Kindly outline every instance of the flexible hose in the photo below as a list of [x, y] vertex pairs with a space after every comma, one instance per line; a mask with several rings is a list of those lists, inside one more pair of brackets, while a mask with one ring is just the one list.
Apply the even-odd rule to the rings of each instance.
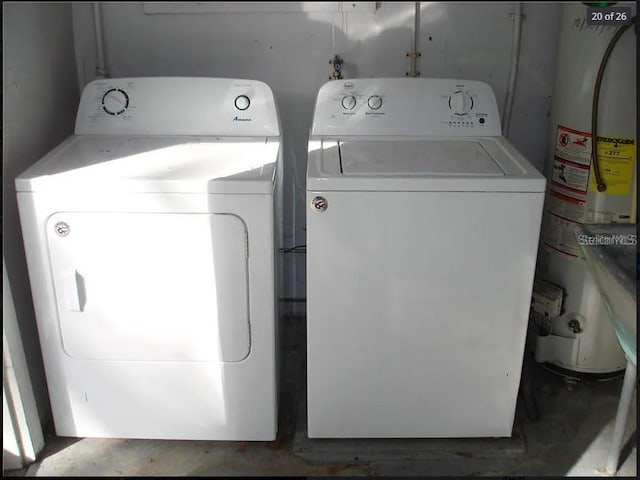
[[604, 72], [608, 61], [613, 49], [621, 36], [632, 25], [636, 23], [636, 15], [631, 20], [631, 24], [622, 26], [618, 29], [612, 38], [604, 54], [598, 71], [594, 88], [592, 111], [591, 134], [592, 132], [592, 163], [598, 192], [605, 192], [607, 187], [602, 178], [600, 173], [599, 166], [597, 148], [597, 131], [598, 107], [601, 85]]

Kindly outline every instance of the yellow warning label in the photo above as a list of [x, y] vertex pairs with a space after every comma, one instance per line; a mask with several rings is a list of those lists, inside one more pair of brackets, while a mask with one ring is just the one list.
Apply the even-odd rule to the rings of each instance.
[[[629, 195], [631, 184], [633, 179], [636, 156], [636, 150], [635, 139], [627, 137], [616, 137], [598, 136], [597, 141], [599, 171], [602, 179], [606, 185], [606, 191], [601, 193], [609, 195]], [[589, 192], [598, 192], [592, 163], [590, 170], [589, 181]]]

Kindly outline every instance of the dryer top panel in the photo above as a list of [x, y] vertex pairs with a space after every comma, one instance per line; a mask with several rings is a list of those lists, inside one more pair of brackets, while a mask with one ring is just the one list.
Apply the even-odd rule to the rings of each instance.
[[492, 88], [484, 82], [466, 80], [427, 78], [387, 78], [383, 79], [359, 79], [332, 81], [322, 86], [318, 93], [311, 132], [312, 136], [359, 136], [388, 135], [423, 136], [501, 136], [501, 128], [496, 99]]
[[150, 77], [142, 78], [100, 79], [86, 84], [81, 97], [75, 128], [76, 135], [209, 135], [232, 136], [280, 136], [280, 127], [276, 104], [272, 90], [263, 82], [252, 80], [190, 77]]
[[231, 193], [268, 194], [272, 192], [280, 146], [279, 139], [255, 138], [182, 137], [135, 137], [79, 136], [72, 136], [16, 178], [16, 190], [24, 192], [51, 191], [95, 192], [99, 191], [145, 193]]

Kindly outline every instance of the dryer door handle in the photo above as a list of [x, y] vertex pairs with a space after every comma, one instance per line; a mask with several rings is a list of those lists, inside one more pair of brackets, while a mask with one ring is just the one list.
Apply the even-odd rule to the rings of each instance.
[[86, 301], [86, 296], [84, 292], [84, 281], [81, 275], [75, 270], [72, 272], [67, 272], [63, 274], [63, 294], [66, 308], [71, 311], [76, 311], [83, 312]]

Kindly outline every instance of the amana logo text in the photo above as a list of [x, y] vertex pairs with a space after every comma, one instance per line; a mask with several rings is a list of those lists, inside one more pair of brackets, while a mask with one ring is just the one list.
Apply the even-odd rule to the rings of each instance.
[[237, 116], [235, 117], [234, 117], [233, 121], [238, 122], [248, 122], [252, 120], [249, 118], [242, 118]]

